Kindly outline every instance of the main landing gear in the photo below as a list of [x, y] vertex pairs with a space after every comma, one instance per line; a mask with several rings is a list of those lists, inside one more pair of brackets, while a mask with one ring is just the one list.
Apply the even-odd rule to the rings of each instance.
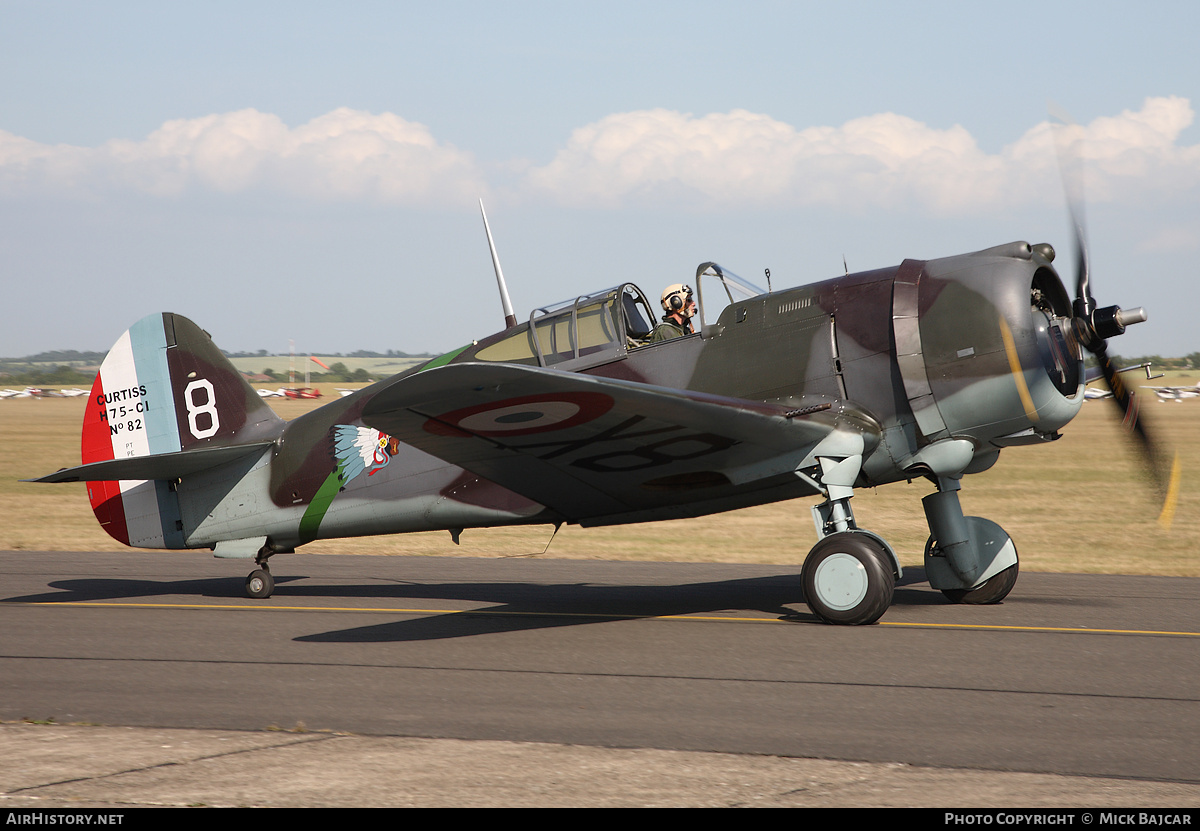
[[977, 588], [969, 590], [961, 589], [942, 589], [943, 595], [952, 602], [970, 605], [987, 605], [1000, 603], [1010, 592], [1015, 585], [1019, 570], [1019, 565], [1015, 564], [986, 580], [983, 584]]
[[[820, 480], [808, 479], [825, 494], [826, 500], [812, 509], [819, 541], [808, 553], [802, 572], [803, 596], [812, 613], [826, 623], [863, 626], [877, 622], [893, 601], [895, 582], [903, 574], [894, 551], [879, 535], [857, 528], [849, 502], [861, 464], [861, 455], [817, 456], [821, 468]], [[964, 516], [958, 499], [961, 467], [956, 476], [931, 475], [939, 490], [922, 499], [931, 535], [925, 549], [924, 564], [930, 586], [941, 591], [951, 602], [978, 605], [999, 603], [1011, 592], [1020, 569], [1015, 544], [999, 525], [984, 518]]]
[[925, 570], [931, 587], [938, 589], [953, 603], [983, 605], [1000, 603], [1014, 587], [1019, 573], [1019, 560], [1017, 550], [1009, 535], [996, 523], [981, 517], [963, 515], [958, 496], [959, 482], [938, 477], [939, 491], [922, 499], [931, 534], [924, 551]]
[[803, 566], [802, 585], [805, 600], [813, 614], [828, 624], [865, 625], [875, 623], [886, 611], [893, 600], [895, 581], [902, 573], [896, 555], [885, 541], [874, 533], [857, 528], [849, 502], [862, 463], [861, 444], [856, 451], [842, 455], [817, 457], [821, 467], [821, 481], [809, 480], [826, 495], [826, 501], [812, 508], [819, 541], [810, 551]]
[[893, 599], [895, 582], [893, 565], [885, 545], [872, 533], [856, 530], [847, 530], [827, 536], [812, 548], [803, 566], [802, 583], [805, 600], [813, 613], [827, 623], [857, 625], [875, 623], [886, 611]]

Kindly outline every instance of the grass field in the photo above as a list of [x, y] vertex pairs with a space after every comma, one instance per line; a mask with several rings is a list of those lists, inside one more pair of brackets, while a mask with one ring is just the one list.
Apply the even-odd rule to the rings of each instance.
[[[991, 471], [966, 478], [961, 497], [966, 513], [988, 517], [1003, 526], [1017, 543], [1022, 570], [1200, 576], [1200, 549], [1195, 536], [1200, 514], [1200, 400], [1159, 404], [1147, 394], [1143, 408], [1160, 438], [1180, 455], [1182, 485], [1171, 530], [1165, 530], [1156, 522], [1160, 509], [1109, 402], [1088, 402], [1060, 440], [1048, 446], [1006, 449]], [[97, 526], [88, 505], [83, 485], [37, 485], [18, 481], [79, 463], [79, 436], [85, 399], [9, 399], [0, 403], [0, 549], [124, 551]], [[598, 529], [561, 528], [545, 556], [562, 558], [800, 564], [816, 538], [809, 508], [816, 500], [800, 500], [687, 520]], [[543, 555], [552, 534], [549, 525], [524, 528], [467, 530], [456, 547], [445, 532], [314, 542], [303, 550], [310, 553], [504, 557]], [[919, 499], [934, 490], [926, 480], [858, 492], [853, 503], [860, 526], [876, 531], [890, 541], [906, 565], [919, 565], [928, 531]], [[288, 420], [325, 402], [274, 400], [275, 411]], [[1195, 383], [1183, 377], [1153, 383]]]

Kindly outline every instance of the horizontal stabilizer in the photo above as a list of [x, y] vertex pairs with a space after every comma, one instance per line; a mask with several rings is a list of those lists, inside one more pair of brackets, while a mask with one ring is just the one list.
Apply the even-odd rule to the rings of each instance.
[[205, 448], [144, 456], [138, 456], [107, 460], [70, 468], [65, 468], [44, 477], [22, 481], [46, 483], [59, 483], [87, 481], [148, 480], [173, 480], [259, 453], [272, 446], [272, 442], [256, 443], [225, 447]]

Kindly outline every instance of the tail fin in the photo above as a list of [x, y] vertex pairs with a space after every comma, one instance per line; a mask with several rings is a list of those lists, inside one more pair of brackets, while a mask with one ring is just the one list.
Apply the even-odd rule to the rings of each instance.
[[[146, 317], [132, 326], [110, 350], [93, 384], [83, 424], [81, 452], [83, 465], [109, 460], [251, 444], [275, 439], [284, 425], [200, 328], [186, 318], [167, 312]], [[154, 548], [186, 548], [178, 501], [168, 477], [153, 480], [88, 481], [89, 498], [99, 522], [112, 537], [130, 546]]]

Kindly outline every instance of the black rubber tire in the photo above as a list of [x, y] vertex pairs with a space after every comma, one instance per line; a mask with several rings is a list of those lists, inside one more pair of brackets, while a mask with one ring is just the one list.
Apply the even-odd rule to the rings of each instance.
[[991, 577], [980, 586], [972, 590], [956, 589], [943, 589], [942, 593], [953, 603], [976, 605], [986, 605], [997, 604], [1003, 601], [1014, 587], [1018, 577], [1019, 567], [1018, 563]]
[[268, 598], [272, 595], [274, 587], [274, 579], [267, 569], [257, 569], [248, 575], [245, 585], [247, 597], [258, 599]]
[[895, 577], [888, 554], [872, 536], [855, 531], [846, 531], [825, 537], [810, 550], [803, 567], [802, 584], [805, 601], [814, 614], [826, 623], [842, 625], [866, 625], [876, 623], [890, 606], [894, 595]]

